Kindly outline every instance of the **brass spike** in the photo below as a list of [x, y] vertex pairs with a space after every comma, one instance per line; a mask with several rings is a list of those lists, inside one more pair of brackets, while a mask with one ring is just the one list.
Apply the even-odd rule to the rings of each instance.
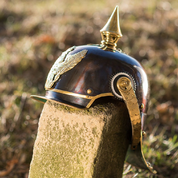
[[121, 29], [120, 31], [119, 16], [119, 8], [120, 7], [116, 6], [112, 14], [106, 24], [100, 31], [102, 37], [102, 41], [101, 42], [103, 46], [102, 45], [102, 49], [107, 50], [107, 49], [110, 50], [116, 50], [117, 42], [122, 36]]

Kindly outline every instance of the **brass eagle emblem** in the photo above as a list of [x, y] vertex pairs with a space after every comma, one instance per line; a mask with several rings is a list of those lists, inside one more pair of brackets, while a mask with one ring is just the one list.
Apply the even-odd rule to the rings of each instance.
[[67, 54], [75, 49], [75, 46], [70, 48], [69, 49], [62, 53], [60, 57], [56, 60], [51, 69], [47, 77], [46, 83], [45, 84], [45, 88], [46, 90], [51, 88], [54, 84], [60, 77], [61, 75], [70, 70], [78, 64], [85, 56], [87, 52], [87, 50], [83, 50], [77, 53], [72, 55], [69, 55]]

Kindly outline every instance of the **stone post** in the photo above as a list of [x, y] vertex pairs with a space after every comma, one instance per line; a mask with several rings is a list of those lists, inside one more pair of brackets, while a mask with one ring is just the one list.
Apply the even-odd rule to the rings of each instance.
[[121, 178], [122, 176], [124, 162], [131, 136], [131, 126], [127, 108], [123, 102], [116, 102], [100, 104], [94, 106], [89, 109], [80, 110], [67, 107], [51, 101], [47, 101], [44, 106], [43, 110], [40, 117], [38, 132], [34, 147], [33, 156], [30, 167], [29, 178]]

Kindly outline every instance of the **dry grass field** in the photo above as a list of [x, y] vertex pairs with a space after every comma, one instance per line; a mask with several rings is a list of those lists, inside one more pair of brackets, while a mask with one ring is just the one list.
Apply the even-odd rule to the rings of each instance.
[[110, 0], [106, 1], [102, 0], [95, 1], [69, 0], [33, 0], [29, 1], [25, 0], [1, 0], [0, 3], [0, 177], [5, 178], [27, 178], [32, 154], [32, 150], [37, 131], [38, 121], [43, 105], [30, 99], [31, 94], [45, 95], [44, 84], [49, 70], [54, 62], [62, 52], [73, 45], [80, 45], [92, 43], [96, 44], [100, 43], [101, 39], [99, 30], [104, 26], [108, 18], [116, 5], [120, 5], [120, 23], [123, 36], [118, 43], [118, 47], [141, 62], [147, 73], [150, 83], [151, 94], [150, 99], [150, 107], [145, 125], [145, 129], [147, 133], [143, 148], [145, 156], [149, 162], [153, 163], [158, 174], [155, 176], [148, 172], [124, 165], [128, 172], [124, 174], [124, 178], [137, 177], [142, 177], [174, 178], [178, 177], [178, 80], [178, 1], [174, 0], [160, 0], [140, 1], [122, 0], [118, 1], [114, 0]]

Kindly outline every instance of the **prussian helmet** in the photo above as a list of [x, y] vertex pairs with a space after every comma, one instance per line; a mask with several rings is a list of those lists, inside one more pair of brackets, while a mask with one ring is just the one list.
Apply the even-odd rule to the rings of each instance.
[[100, 30], [102, 38], [101, 45], [92, 45], [74, 46], [63, 52], [61, 56], [56, 60], [49, 73], [45, 85], [46, 93], [46, 97], [31, 95], [32, 98], [44, 103], [48, 100], [52, 100], [68, 106], [80, 108], [89, 108], [96, 99], [107, 96], [119, 99], [124, 101], [127, 107], [131, 122], [132, 130], [132, 141], [127, 153], [126, 160], [129, 163], [140, 168], [149, 170], [154, 173], [155, 172], [150, 164], [146, 162], [142, 152], [142, 129], [145, 115], [147, 111], [147, 105], [149, 98], [149, 90], [147, 76], [143, 68], [137, 60], [127, 55], [116, 49], [117, 42], [122, 36], [119, 23], [119, 16], [118, 7], [117, 5], [105, 26]]

